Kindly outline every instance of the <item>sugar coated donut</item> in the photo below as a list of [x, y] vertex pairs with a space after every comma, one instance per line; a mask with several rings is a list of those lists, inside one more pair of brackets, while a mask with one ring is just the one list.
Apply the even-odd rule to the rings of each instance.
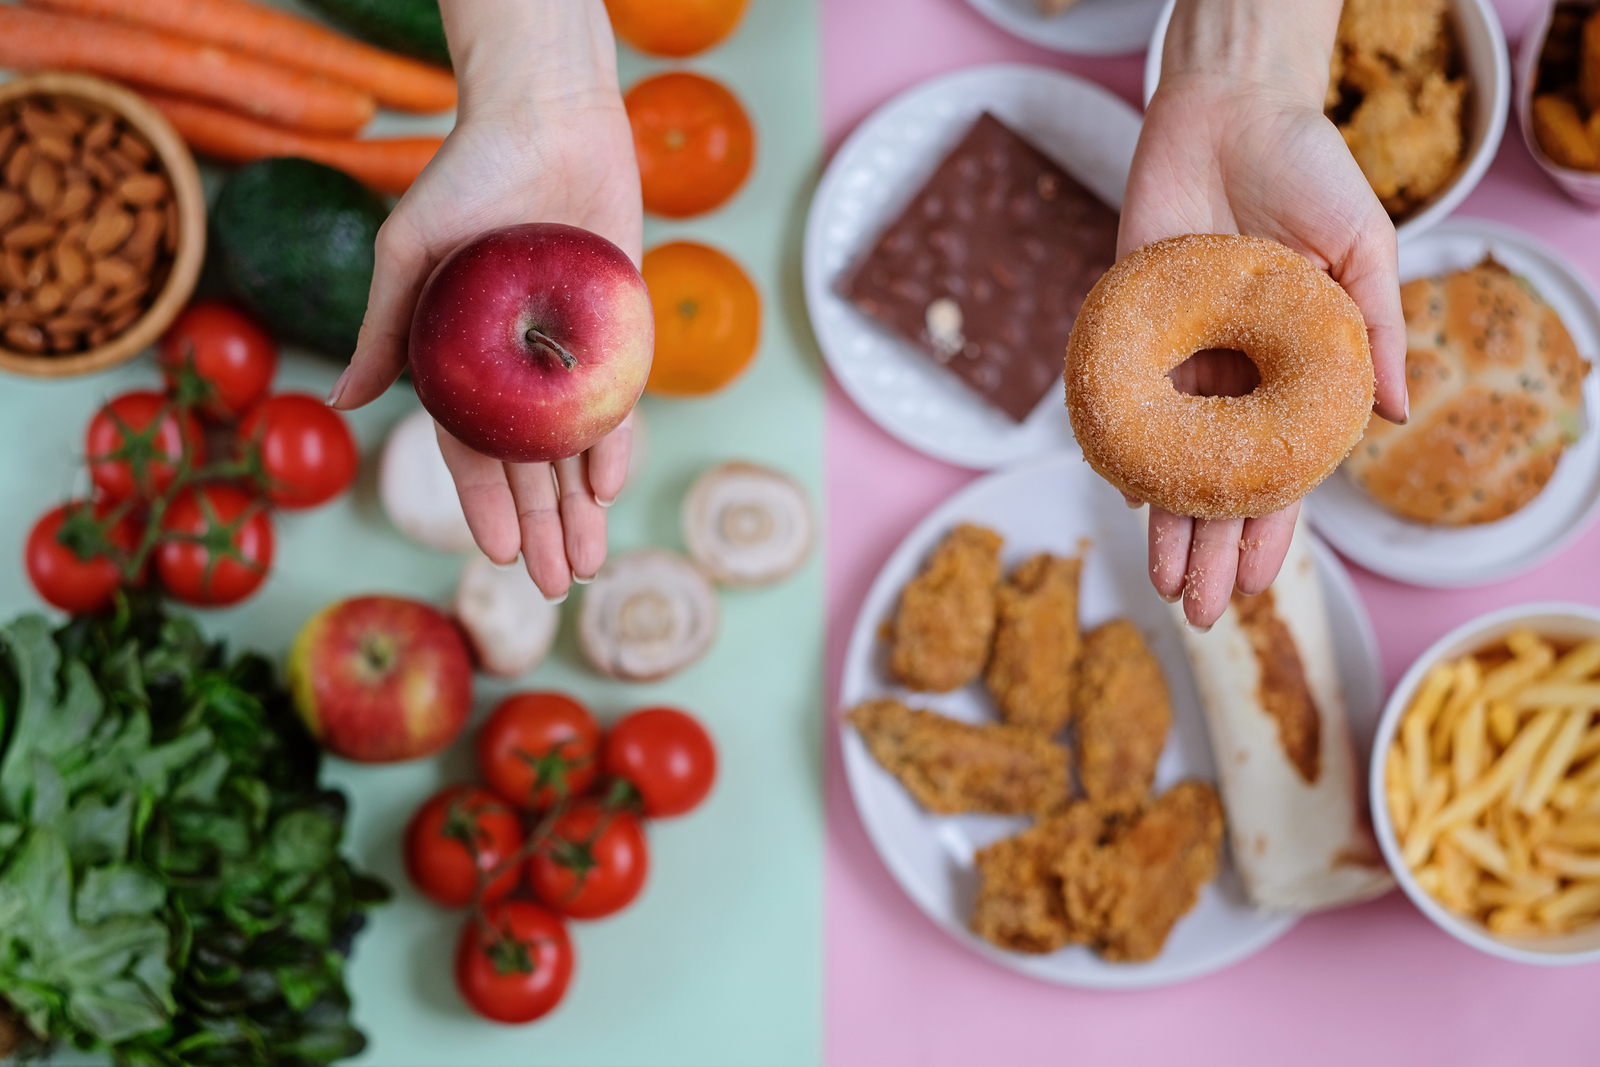
[[[1284, 508], [1307, 493], [1335, 469], [1364, 433], [1373, 401], [1374, 375], [1363, 316], [1346, 291], [1302, 256], [1273, 241], [1248, 236], [1195, 234], [1169, 238], [1137, 249], [1115, 264], [1090, 291], [1071, 332], [1066, 359], [1066, 399], [1075, 435], [1090, 466], [1121, 490], [1177, 514], [1209, 518], [1258, 516]], [[1166, 375], [1195, 352], [1209, 348], [1233, 349], [1249, 355], [1261, 374], [1260, 386], [1241, 398], [1181, 395]]]

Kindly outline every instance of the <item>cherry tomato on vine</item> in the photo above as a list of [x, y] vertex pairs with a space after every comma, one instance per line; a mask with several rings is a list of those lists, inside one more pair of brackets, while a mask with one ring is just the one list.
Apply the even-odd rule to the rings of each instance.
[[[72, 613], [92, 613], [109, 606], [117, 589], [124, 584], [124, 575], [116, 562], [103, 552], [82, 559], [76, 549], [60, 539], [63, 525], [71, 521], [66, 538], [75, 545], [93, 544], [97, 539], [96, 528], [105, 518], [110, 506], [102, 505], [92, 510], [87, 502], [78, 501], [65, 504], [48, 512], [37, 521], [29, 535], [25, 550], [25, 564], [30, 580], [41, 597], [56, 607]], [[130, 515], [125, 515], [104, 533], [104, 540], [129, 556], [136, 550], [140, 536], [139, 523]]]
[[199, 300], [189, 305], [161, 338], [157, 347], [158, 360], [169, 389], [182, 388], [182, 369], [188, 366], [200, 388], [200, 395], [190, 398], [204, 413], [218, 419], [239, 418], [266, 395], [277, 367], [277, 345], [254, 318], [225, 300]]
[[117, 396], [101, 408], [92, 419], [85, 438], [91, 479], [103, 498], [111, 502], [159, 494], [171, 484], [187, 443], [191, 468], [205, 462], [204, 437], [193, 415], [181, 420], [176, 405], [161, 394], [151, 391], [134, 391]]
[[261, 501], [231, 484], [209, 483], [182, 492], [172, 502], [161, 519], [164, 535], [177, 535], [184, 539], [163, 541], [155, 552], [156, 569], [165, 588], [176, 599], [196, 606], [221, 606], [235, 603], [250, 595], [266, 577], [271, 565], [274, 542], [272, 525]]
[[508, 801], [536, 810], [548, 807], [563, 797], [582, 795], [596, 777], [600, 729], [586, 707], [564, 694], [543, 691], [515, 693], [500, 701], [478, 733], [476, 753], [480, 771], [489, 787]]
[[639, 709], [617, 721], [607, 733], [603, 757], [604, 770], [609, 776], [628, 782], [639, 794], [644, 815], [653, 819], [684, 814], [698, 806], [709, 792], [716, 776], [716, 751], [709, 734], [699, 722], [684, 712], [665, 707]]
[[248, 445], [258, 448], [265, 480], [264, 492], [275, 505], [287, 509], [316, 507], [345, 491], [355, 478], [359, 457], [356, 444], [342, 416], [319, 399], [305, 394], [285, 393], [269, 397], [247, 414], [239, 429], [240, 439]]
[[[405, 832], [405, 865], [412, 884], [425, 896], [444, 907], [466, 907], [478, 892], [480, 880], [516, 854], [523, 844], [522, 828], [515, 811], [492, 793], [468, 785], [444, 788], [422, 804], [412, 818]], [[511, 864], [506, 871], [484, 886], [480, 899], [485, 904], [498, 900], [518, 885], [519, 864]]]
[[614, 914], [632, 902], [642, 889], [649, 871], [648, 845], [640, 821], [631, 811], [608, 809], [595, 801], [581, 801], [556, 819], [548, 843], [529, 860], [529, 882], [536, 896], [546, 905], [573, 919], [595, 919]]
[[455, 973], [458, 989], [474, 1011], [491, 1020], [506, 1023], [527, 1023], [553, 1010], [564, 996], [574, 968], [574, 952], [565, 925], [558, 915], [532, 902], [508, 900], [494, 903], [466, 923], [456, 950]]

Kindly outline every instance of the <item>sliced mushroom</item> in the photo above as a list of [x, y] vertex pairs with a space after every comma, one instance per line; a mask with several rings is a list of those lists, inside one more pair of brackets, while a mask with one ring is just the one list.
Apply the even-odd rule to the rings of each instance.
[[682, 507], [683, 532], [690, 554], [714, 581], [726, 586], [749, 587], [774, 583], [790, 576], [808, 558], [814, 538], [814, 522], [807, 492], [789, 476], [770, 468], [743, 462], [729, 462], [710, 468], [692, 485]]
[[530, 672], [548, 655], [559, 625], [559, 607], [547, 602], [520, 561], [501, 569], [482, 554], [475, 554], [465, 564], [455, 593], [454, 610], [475, 651], [479, 665], [486, 673], [507, 679]]
[[402, 533], [427, 547], [446, 552], [464, 552], [475, 545], [452, 478], [439, 449], [434, 422], [425, 410], [419, 409], [392, 429], [381, 456], [379, 476], [379, 496], [386, 514]]
[[703, 574], [688, 559], [660, 549], [643, 549], [622, 555], [605, 565], [585, 592], [579, 618], [580, 644], [595, 669], [613, 678], [631, 681], [653, 681], [668, 677], [702, 657], [710, 648], [718, 630], [718, 607], [715, 592]]

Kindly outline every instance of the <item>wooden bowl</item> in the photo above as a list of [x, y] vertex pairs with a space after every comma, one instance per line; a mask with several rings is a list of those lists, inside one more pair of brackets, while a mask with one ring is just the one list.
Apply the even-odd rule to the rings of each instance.
[[16, 78], [0, 85], [0, 105], [33, 96], [74, 98], [96, 109], [112, 111], [147, 140], [159, 159], [175, 198], [178, 215], [178, 242], [165, 284], [145, 312], [118, 335], [87, 351], [65, 355], [36, 354], [16, 351], [0, 344], [0, 369], [37, 377], [68, 377], [97, 372], [125, 362], [154, 342], [166, 330], [193, 292], [204, 259], [206, 218], [204, 197], [197, 168], [190, 151], [165, 117], [131, 90], [95, 77], [73, 73], [45, 72]]

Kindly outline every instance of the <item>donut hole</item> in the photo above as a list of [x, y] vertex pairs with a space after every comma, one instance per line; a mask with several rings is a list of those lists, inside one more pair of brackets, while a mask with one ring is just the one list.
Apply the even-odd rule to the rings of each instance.
[[1198, 351], [1168, 372], [1167, 376], [1176, 391], [1184, 395], [1206, 397], [1238, 397], [1247, 395], [1255, 390], [1262, 381], [1260, 369], [1250, 356], [1239, 350], [1223, 348], [1209, 348]]

